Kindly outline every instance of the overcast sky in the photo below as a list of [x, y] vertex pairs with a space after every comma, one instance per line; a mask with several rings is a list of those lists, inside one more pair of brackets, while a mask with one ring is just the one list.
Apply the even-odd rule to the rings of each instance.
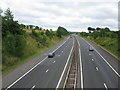
[[113, 30], [118, 30], [118, 0], [79, 0], [76, 2], [75, 2], [76, 0], [54, 0], [50, 0], [45, 2], [45, 0], [1, 0], [0, 3], [0, 7], [3, 11], [7, 9], [8, 8], [10, 8], [14, 15], [15, 19], [19, 21], [19, 23], [37, 25], [44, 28], [56, 30], [58, 26], [62, 26], [66, 28], [69, 31], [87, 31], [87, 27], [95, 27], [93, 28], [100, 27], [108, 27]]

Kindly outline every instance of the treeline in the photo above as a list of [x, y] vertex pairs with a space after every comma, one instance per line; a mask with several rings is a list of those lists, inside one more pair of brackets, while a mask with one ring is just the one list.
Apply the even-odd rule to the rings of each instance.
[[[49, 29], [43, 29], [42, 27], [34, 25], [28, 25], [20, 24], [22, 28], [26, 29], [30, 29], [39, 30], [44, 30], [44, 31]], [[52, 31], [52, 29], [49, 30]]]
[[[31, 38], [35, 40], [37, 45], [34, 45], [38, 48], [48, 47], [49, 45], [50, 40], [54, 39], [55, 38], [62, 38], [64, 36], [69, 34], [69, 32], [64, 28], [60, 26], [61, 27], [58, 27], [57, 31], [52, 31], [52, 29], [48, 30], [49, 29], [44, 29], [41, 27], [33, 25], [29, 25], [19, 24], [19, 22], [14, 20], [14, 17], [12, 13], [9, 8], [8, 8], [1, 17], [2, 17], [2, 57], [3, 69], [5, 68], [3, 67], [8, 67], [13, 65], [17, 62], [19, 61], [17, 60], [22, 60], [23, 58], [27, 58], [28, 56], [32, 56], [30, 55], [34, 53], [29, 54], [28, 55], [29, 51], [26, 52], [25, 50], [31, 50], [29, 49], [33, 46], [29, 46], [29, 43], [33, 43], [34, 42], [29, 42], [28, 44], [28, 40]], [[27, 33], [25, 29], [27, 29], [31, 30], [31, 33]], [[40, 30], [40, 32], [35, 31], [37, 30]], [[33, 41], [32, 39], [31, 41]]]
[[[69, 34], [69, 33], [66, 29], [60, 26], [59, 26], [57, 30], [58, 31], [52, 31], [52, 29], [48, 30], [47, 28], [45, 32], [41, 31], [43, 32], [38, 32], [34, 31], [37, 29], [32, 29], [32, 35], [36, 40], [38, 43], [38, 47], [40, 43], [41, 44], [47, 46], [48, 46], [47, 39], [47, 38], [51, 39], [56, 37], [63, 38], [61, 37]], [[44, 28], [44, 30], [45, 30], [45, 29]]]
[[120, 31], [111, 31], [108, 27], [102, 28], [97, 27], [97, 28], [88, 27], [88, 32], [90, 33], [83, 32], [79, 33], [83, 36], [90, 36], [94, 38], [94, 39], [98, 37], [105, 37], [118, 38], [118, 34]]

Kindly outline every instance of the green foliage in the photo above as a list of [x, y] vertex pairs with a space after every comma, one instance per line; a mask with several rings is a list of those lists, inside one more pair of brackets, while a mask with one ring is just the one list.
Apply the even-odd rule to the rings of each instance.
[[40, 27], [39, 30], [42, 30], [42, 27]]
[[83, 36], [88, 36], [88, 33], [84, 32], [81, 32], [80, 35]]
[[33, 28], [32, 33], [32, 34], [34, 37], [38, 37], [38, 35]]
[[47, 29], [45, 33], [46, 35], [47, 36], [51, 39], [53, 36], [53, 32], [48, 30]]
[[100, 28], [98, 27], [95, 29], [91, 27], [88, 27], [88, 29], [89, 33], [83, 32], [80, 33], [81, 36], [86, 37], [91, 40], [98, 44], [99, 45], [105, 48], [109, 51], [113, 53], [114, 54], [119, 57], [120, 55], [120, 48], [117, 46], [120, 46], [120, 37], [119, 39], [120, 35], [120, 31], [112, 31], [108, 28], [107, 27], [103, 28]]
[[[61, 40], [62, 40], [64, 36], [62, 35], [66, 35], [68, 34], [67, 30], [61, 27], [60, 26], [58, 32], [60, 32], [61, 38], [58, 37], [58, 33], [55, 31], [52, 31], [52, 29], [49, 31], [48, 29], [43, 31], [43, 30], [40, 26], [40, 29], [38, 26], [30, 25], [19, 24], [18, 21], [15, 21], [12, 12], [9, 10], [11, 9], [7, 9], [2, 17], [2, 37], [3, 35], [2, 50], [3, 70], [7, 70], [5, 69], [8, 68], [12, 66], [14, 66], [19, 62], [23, 62], [21, 61], [31, 56], [36, 54], [36, 53], [44, 51], [44, 49], [46, 49], [51, 46], [57, 43]], [[29, 33], [25, 32], [26, 31], [22, 30], [26, 28], [33, 31]], [[40, 30], [42, 31], [37, 31]]]
[[32, 29], [33, 29], [33, 25], [29, 25], [29, 28]]
[[94, 40], [95, 39], [99, 36], [100, 33], [96, 31], [95, 31], [90, 35], [93, 36]]
[[83, 33], [88, 36], [92, 36], [94, 38], [101, 37], [105, 37], [118, 38], [118, 32], [120, 31], [111, 31], [110, 29], [106, 27], [104, 28], [100, 28], [98, 27], [95, 29], [91, 27], [88, 27], [88, 29], [89, 33], [85, 33], [87, 34]]
[[44, 32], [39, 33], [42, 35], [44, 35]]
[[35, 26], [35, 29], [39, 30], [39, 27], [37, 26]]
[[98, 37], [95, 39], [90, 39], [95, 42], [99, 45], [105, 48], [109, 51], [116, 55], [117, 57], [120, 52], [119, 50], [118, 52], [119, 47], [118, 46], [118, 39], [117, 38], [103, 37]]
[[18, 21], [14, 21], [13, 18], [14, 18], [12, 13], [9, 8], [5, 11], [4, 15], [5, 14], [6, 15], [2, 16], [2, 33], [3, 39], [5, 37], [10, 33], [14, 34], [15, 35], [19, 34], [23, 34], [24, 32], [21, 28], [19, 24], [18, 25]]
[[61, 38], [63, 34], [64, 35], [67, 35], [68, 33], [68, 31], [64, 28], [60, 26], [59, 26], [57, 30], [57, 36]]
[[6, 43], [4, 43], [5, 47], [5, 52], [10, 53], [8, 54], [14, 55], [20, 57], [21, 57], [23, 56], [23, 52], [25, 44], [26, 41], [25, 41], [23, 36], [21, 35], [15, 35], [9, 34], [6, 38], [4, 42]]
[[91, 27], [88, 27], [89, 34], [90, 33], [92, 32], [90, 31], [95, 31], [95, 29]]
[[[19, 21], [14, 21], [14, 18], [12, 13], [9, 8], [5, 11], [4, 16], [2, 16], [2, 34], [3, 38], [1, 39], [3, 39], [2, 46], [2, 50], [3, 58], [2, 56], [3, 60], [3, 64], [8, 66], [13, 64], [13, 63], [17, 62], [17, 58], [22, 58], [24, 54], [24, 50], [26, 43], [26, 41], [24, 37], [25, 37], [25, 31], [24, 31], [21, 29], [25, 26], [21, 24], [21, 25], [17, 22]], [[16, 59], [12, 60], [8, 57], [12, 57], [10, 56], [16, 57]]]
[[[44, 32], [38, 33], [34, 30], [32, 30], [32, 34], [33, 36], [36, 40], [36, 41], [42, 45], [48, 46], [46, 45], [48, 45], [47, 41], [47, 37], [45, 36]], [[39, 45], [39, 44], [38, 43], [38, 45]]]

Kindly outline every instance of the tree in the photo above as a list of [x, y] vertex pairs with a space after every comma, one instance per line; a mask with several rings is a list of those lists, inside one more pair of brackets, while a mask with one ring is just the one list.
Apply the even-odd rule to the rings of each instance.
[[32, 29], [33, 29], [33, 25], [29, 25], [29, 28]]
[[26, 28], [27, 27], [23, 24], [20, 24], [20, 25], [22, 29]]
[[57, 30], [57, 36], [61, 38], [62, 36], [63, 35], [67, 35], [68, 33], [68, 31], [63, 27], [59, 26]]
[[0, 9], [0, 17], [2, 13], [3, 12], [1, 8]]
[[39, 30], [39, 27], [37, 26], [35, 26], [35, 29]]
[[3, 41], [3, 46], [4, 50], [1, 51], [7, 53], [8, 53], [18, 57], [21, 57], [23, 55], [23, 51], [26, 43], [24, 39], [24, 35], [25, 35], [23, 30], [22, 27], [23, 26], [25, 25], [21, 25], [17, 22], [19, 21], [14, 21], [14, 18], [12, 13], [9, 8], [5, 11], [4, 16], [2, 16], [2, 33], [3, 39], [4, 43]]
[[39, 30], [42, 30], [42, 27], [40, 27]]
[[5, 13], [5, 19], [8, 20], [13, 20], [13, 18], [14, 18], [12, 13], [9, 8], [5, 11], [4, 15]]
[[100, 32], [100, 29], [102, 29], [98, 27], [97, 26], [96, 31]]
[[19, 21], [14, 21], [13, 18], [14, 18], [12, 13], [9, 8], [5, 11], [4, 16], [2, 16], [2, 33], [3, 39], [5, 37], [10, 33], [15, 34], [13, 35], [18, 34], [23, 34], [24, 31], [23, 31], [18, 22]]
[[44, 35], [44, 32], [41, 32], [41, 35]]
[[105, 31], [108, 32], [111, 30], [107, 27], [105, 27]]
[[92, 28], [90, 27], [88, 27], [89, 34], [90, 33], [91, 33]]
[[32, 33], [32, 34], [34, 37], [38, 37], [38, 35], [33, 28]]
[[84, 36], [88, 36], [88, 33], [84, 32], [81, 32], [80, 35]]
[[12, 55], [19, 57], [23, 56], [23, 52], [26, 41], [24, 39], [22, 35], [16, 35], [10, 34], [6, 37], [6, 41], [4, 41], [5, 49], [6, 52]]
[[50, 31], [48, 30], [46, 30], [45, 34], [50, 38], [52, 38], [52, 35]]
[[97, 31], [93, 31], [95, 32], [91, 33], [91, 35], [95, 40], [99, 35], [100, 33]]

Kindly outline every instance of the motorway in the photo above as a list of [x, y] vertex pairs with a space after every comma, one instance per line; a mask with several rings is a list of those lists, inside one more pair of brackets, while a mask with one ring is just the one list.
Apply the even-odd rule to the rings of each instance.
[[[120, 79], [120, 75], [118, 72], [118, 64], [120, 64], [120, 61], [119, 61], [108, 53], [94, 44], [78, 36], [75, 36], [77, 39], [79, 46], [78, 50], [79, 49], [80, 65], [79, 64], [80, 72], [80, 88], [106, 88], [104, 89], [113, 88], [119, 88], [119, 85], [118, 80]], [[72, 37], [73, 38], [69, 38], [55, 50], [54, 49], [55, 55], [55, 57], [54, 58], [50, 58], [46, 57], [40, 62], [23, 75], [6, 87], [9, 88], [32, 88], [30, 89], [37, 88], [58, 88], [60, 83], [63, 76], [61, 75], [65, 72], [65, 68], [69, 60], [72, 53], [73, 48], [74, 44], [74, 38]], [[89, 51], [89, 48], [91, 44], [94, 48], [94, 51]], [[108, 58], [111, 57], [113, 58]]]
[[[83, 87], [86, 88], [107, 88], [105, 89], [110, 88], [118, 88], [118, 81], [120, 77], [120, 75], [118, 73], [118, 65], [119, 61], [117, 62], [118, 61], [113, 61], [108, 58], [108, 60], [106, 57], [106, 59], [101, 55], [103, 54], [107, 54], [103, 56], [108, 57], [110, 57], [109, 54], [99, 52], [98, 50], [97, 52], [97, 48], [94, 48], [94, 51], [89, 51], [89, 49], [90, 45], [94, 46], [93, 45], [89, 43], [84, 39], [79, 37], [79, 39], [78, 37], [80, 45], [81, 53], [81, 57], [83, 69]], [[111, 65], [110, 63], [109, 65], [110, 61], [112, 61]], [[117, 68], [112, 68], [115, 67]]]
[[70, 53], [73, 46], [73, 38], [69, 38], [71, 39], [67, 39], [67, 41], [60, 47], [55, 51], [55, 57], [53, 58], [47, 58], [47, 57], [41, 62], [32, 70], [28, 73], [22, 76], [22, 78], [18, 79], [15, 83], [11, 84], [8, 88], [34, 88], [32, 87], [37, 88], [55, 88], [57, 85], [62, 73], [66, 63], [68, 59], [68, 57]]

